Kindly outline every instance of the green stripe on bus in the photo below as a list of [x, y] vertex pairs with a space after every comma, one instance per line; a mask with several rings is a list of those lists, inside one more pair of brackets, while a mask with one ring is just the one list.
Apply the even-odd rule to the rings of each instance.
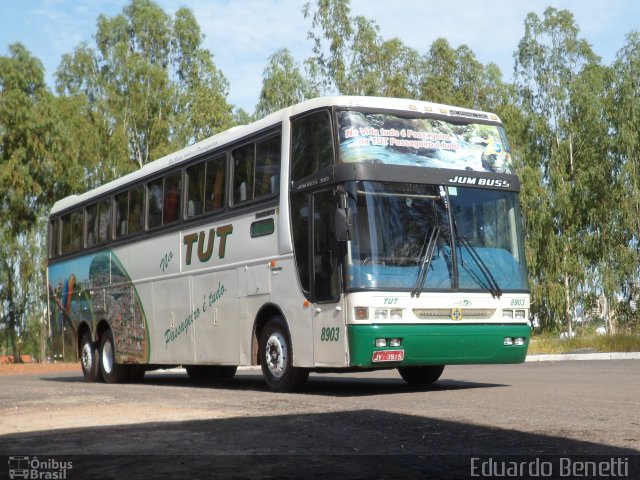
[[[436, 364], [488, 364], [521, 363], [525, 360], [530, 334], [530, 327], [526, 325], [498, 324], [449, 324], [418, 325], [399, 324], [395, 325], [348, 325], [350, 357], [350, 366], [367, 368], [372, 367], [435, 365]], [[385, 350], [404, 350], [404, 359], [400, 362], [372, 362], [373, 352]], [[380, 338], [389, 339], [401, 339], [401, 347], [375, 347], [375, 341]], [[513, 345], [505, 346], [503, 341], [507, 338], [524, 338], [523, 346]]]

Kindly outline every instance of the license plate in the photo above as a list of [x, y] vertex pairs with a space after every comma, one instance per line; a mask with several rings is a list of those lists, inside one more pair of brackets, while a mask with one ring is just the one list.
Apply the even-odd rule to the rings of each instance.
[[404, 350], [386, 350], [382, 351], [373, 351], [372, 362], [390, 362], [403, 361], [404, 357]]

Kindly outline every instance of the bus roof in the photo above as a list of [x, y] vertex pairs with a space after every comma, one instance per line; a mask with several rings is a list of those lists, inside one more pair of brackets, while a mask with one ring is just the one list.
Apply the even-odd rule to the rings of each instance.
[[381, 97], [349, 96], [333, 96], [315, 98], [280, 110], [247, 125], [237, 126], [189, 146], [183, 149], [146, 164], [140, 169], [108, 183], [79, 195], [72, 195], [59, 200], [53, 205], [50, 214], [54, 214], [104, 194], [111, 192], [142, 179], [153, 175], [170, 167], [187, 161], [208, 152], [280, 123], [285, 119], [308, 111], [326, 107], [364, 108], [421, 113], [432, 113], [440, 115], [501, 123], [500, 119], [492, 113], [435, 103], [408, 99]]

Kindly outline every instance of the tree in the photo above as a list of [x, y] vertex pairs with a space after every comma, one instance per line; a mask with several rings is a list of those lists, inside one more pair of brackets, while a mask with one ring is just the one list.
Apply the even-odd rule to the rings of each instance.
[[640, 130], [640, 82], [638, 74], [640, 67], [640, 32], [635, 31], [627, 36], [625, 45], [617, 54], [612, 70], [615, 74], [612, 78], [608, 95], [607, 114], [611, 127], [610, 135], [615, 136], [615, 141], [611, 145], [611, 151], [617, 168], [620, 188], [616, 192], [612, 192], [616, 202], [614, 211], [618, 220], [615, 233], [619, 237], [617, 251], [626, 257], [627, 270], [621, 270], [619, 290], [625, 301], [622, 308], [628, 323], [638, 322], [638, 315], [634, 302], [640, 301], [640, 286], [637, 281], [640, 276], [640, 163], [640, 139], [637, 134]]
[[102, 141], [102, 165], [113, 171], [111, 177], [120, 175], [195, 141], [232, 126], [233, 122], [232, 108], [226, 101], [228, 84], [221, 72], [214, 65], [211, 53], [201, 47], [202, 34], [192, 13], [186, 8], [178, 9], [173, 20], [151, 0], [133, 0], [119, 15], [109, 19], [102, 14], [98, 19], [95, 50], [83, 43], [71, 54], [65, 55], [56, 75], [57, 92], [70, 98], [84, 97], [86, 118], [99, 134]]
[[584, 192], [598, 187], [589, 171], [599, 159], [591, 149], [593, 143], [580, 128], [582, 120], [573, 115], [575, 106], [571, 100], [586, 94], [576, 89], [594, 88], [593, 83], [577, 83], [572, 91], [569, 87], [580, 79], [587, 79], [587, 70], [599, 65], [599, 60], [585, 40], [578, 38], [579, 30], [570, 11], [549, 8], [545, 10], [543, 20], [531, 12], [525, 19], [525, 34], [516, 51], [516, 81], [524, 110], [531, 125], [528, 152], [525, 160], [530, 170], [540, 178], [542, 187], [538, 191], [542, 205], [525, 205], [528, 215], [530, 237], [534, 244], [537, 257], [532, 261], [535, 286], [534, 292], [540, 313], [547, 315], [551, 324], [561, 317], [570, 332], [574, 308], [577, 302], [577, 293], [587, 266], [582, 238], [590, 232], [589, 212], [593, 206], [593, 197], [584, 200]]
[[73, 158], [65, 155], [68, 146], [57, 110], [57, 103], [45, 84], [42, 64], [20, 44], [14, 44], [9, 47], [9, 56], [0, 57], [0, 302], [3, 323], [11, 344], [14, 356], [18, 360], [20, 352], [20, 337], [26, 326], [29, 305], [43, 305], [42, 296], [45, 291], [41, 273], [43, 264], [41, 255], [44, 236], [42, 219], [46, 209], [58, 193], [67, 191], [67, 186], [78, 179], [78, 170]]
[[269, 63], [263, 74], [263, 81], [258, 103], [256, 107], [255, 118], [261, 118], [270, 113], [318, 95], [312, 83], [304, 77], [288, 49], [280, 49], [269, 58]]
[[304, 7], [305, 18], [311, 18], [312, 27], [308, 35], [314, 44], [313, 51], [314, 55], [308, 59], [307, 63], [311, 77], [320, 89], [345, 95], [374, 95], [404, 97], [415, 97], [418, 92], [418, 82], [421, 64], [419, 54], [396, 38], [385, 41], [380, 35], [378, 24], [362, 16], [350, 17], [349, 0], [318, 0], [314, 10], [309, 2]]

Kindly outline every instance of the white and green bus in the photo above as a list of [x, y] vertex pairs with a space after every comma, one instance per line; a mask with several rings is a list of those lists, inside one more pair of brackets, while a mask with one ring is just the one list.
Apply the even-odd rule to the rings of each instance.
[[524, 362], [529, 341], [529, 298], [518, 195], [520, 183], [513, 170], [509, 146], [501, 120], [491, 113], [404, 99], [359, 97], [329, 97], [305, 101], [245, 126], [236, 127], [146, 165], [138, 171], [83, 194], [59, 200], [50, 212], [48, 277], [51, 323], [73, 331], [85, 380], [112, 382], [143, 378], [145, 370], [182, 365], [192, 378], [232, 378], [238, 366], [261, 366], [266, 384], [275, 391], [289, 391], [304, 385], [310, 371], [397, 369], [404, 380], [412, 384], [430, 384], [439, 378], [446, 364], [492, 364]]

